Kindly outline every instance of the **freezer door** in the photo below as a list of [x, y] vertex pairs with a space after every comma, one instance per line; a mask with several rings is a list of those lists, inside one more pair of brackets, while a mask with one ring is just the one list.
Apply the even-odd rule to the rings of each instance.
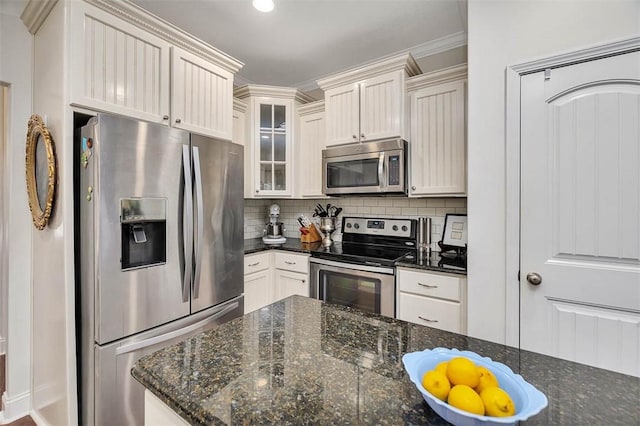
[[[83, 129], [83, 138], [89, 138], [93, 135], [91, 143], [83, 140], [83, 144], [89, 151], [87, 167], [81, 167], [82, 197], [81, 215], [93, 218], [82, 231], [82, 237], [91, 239], [89, 253], [81, 253], [82, 261], [95, 259], [94, 265], [82, 278], [82, 291], [89, 291], [88, 286], [95, 286], [95, 312], [94, 339], [100, 345], [173, 321], [190, 313], [188, 285], [185, 279], [185, 252], [183, 248], [184, 235], [190, 235], [190, 221], [181, 219], [186, 212], [184, 198], [185, 177], [190, 180], [189, 133], [180, 130], [120, 117], [100, 114], [92, 130], [90, 125]], [[84, 200], [84, 190], [91, 195]], [[91, 309], [83, 303], [82, 309]]]
[[243, 293], [243, 260], [244, 256], [243, 235], [244, 220], [243, 177], [243, 146], [229, 142], [191, 134], [194, 180], [194, 254], [195, 262], [191, 309], [196, 312], [237, 296]]
[[95, 345], [95, 394], [88, 392], [82, 392], [89, 400], [81, 402], [83, 413], [80, 425], [144, 425], [144, 387], [133, 378], [130, 373], [134, 363], [143, 356], [179, 342], [238, 317], [243, 313], [243, 298], [239, 297], [219, 306], [140, 335], [103, 346]]

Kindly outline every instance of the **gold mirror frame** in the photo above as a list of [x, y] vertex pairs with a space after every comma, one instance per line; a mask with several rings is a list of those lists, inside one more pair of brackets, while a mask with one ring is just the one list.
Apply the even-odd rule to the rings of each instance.
[[[33, 222], [36, 228], [40, 230], [45, 228], [49, 220], [53, 207], [56, 185], [56, 163], [55, 152], [53, 142], [49, 132], [42, 119], [39, 115], [34, 114], [30, 118], [28, 125], [28, 131], [26, 139], [26, 177], [28, 200]], [[47, 165], [46, 174], [46, 195], [41, 187], [41, 196], [38, 195], [38, 177], [43, 178], [44, 176], [43, 164], [38, 164], [37, 159], [37, 151], [39, 143], [44, 143], [44, 149], [46, 153], [46, 161]]]

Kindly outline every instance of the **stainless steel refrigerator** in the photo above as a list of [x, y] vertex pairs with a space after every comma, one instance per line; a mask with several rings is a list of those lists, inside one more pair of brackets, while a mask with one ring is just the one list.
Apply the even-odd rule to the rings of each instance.
[[182, 130], [99, 113], [81, 129], [79, 220], [76, 231], [79, 244], [80, 281], [77, 289], [80, 423], [84, 425], [108, 425], [143, 424], [143, 388], [129, 375], [132, 364], [142, 356], [243, 314], [243, 147], [233, 143], [200, 136]]

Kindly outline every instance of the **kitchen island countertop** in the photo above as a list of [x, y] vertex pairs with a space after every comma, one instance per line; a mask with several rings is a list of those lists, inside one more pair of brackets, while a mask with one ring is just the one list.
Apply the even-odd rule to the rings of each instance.
[[362, 424], [446, 424], [427, 405], [404, 371], [401, 359], [404, 353], [438, 347], [469, 350], [506, 364], [543, 392], [549, 400], [549, 406], [525, 424], [593, 424], [638, 425], [640, 421], [640, 382], [637, 378], [402, 321], [375, 315], [298, 296], [292, 296], [140, 359], [132, 370], [133, 376], [175, 412], [191, 424]]

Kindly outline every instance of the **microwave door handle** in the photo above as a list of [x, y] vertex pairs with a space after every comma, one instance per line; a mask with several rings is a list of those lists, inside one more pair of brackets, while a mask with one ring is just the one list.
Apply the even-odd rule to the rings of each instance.
[[381, 152], [379, 158], [378, 171], [378, 175], [380, 187], [381, 192], [385, 190], [387, 186], [387, 183], [384, 175], [385, 171], [385, 163], [386, 159], [385, 152]]

